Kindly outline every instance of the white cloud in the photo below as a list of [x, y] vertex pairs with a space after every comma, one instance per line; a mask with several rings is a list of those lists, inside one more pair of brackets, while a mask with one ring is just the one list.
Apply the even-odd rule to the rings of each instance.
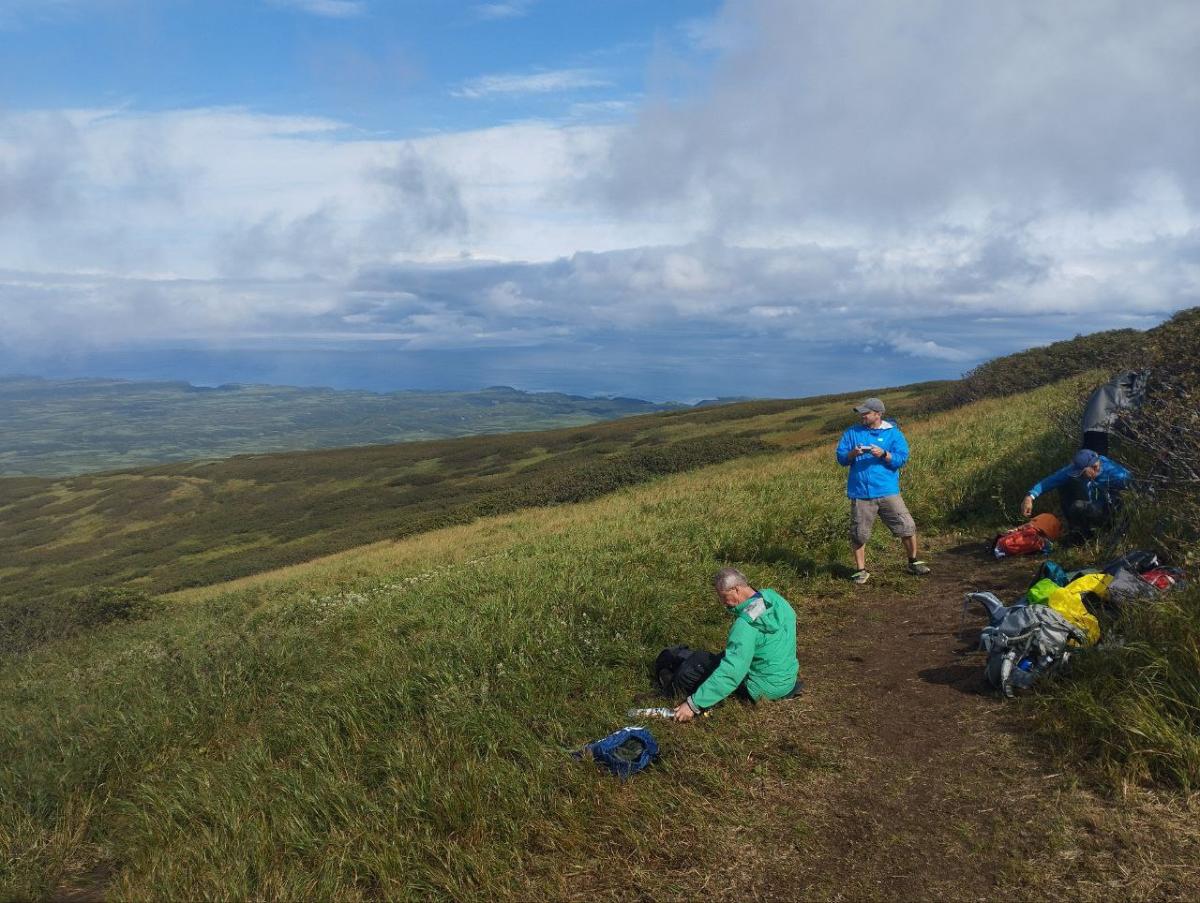
[[367, 10], [367, 3], [363, 0], [267, 0], [271, 5], [294, 9], [298, 11], [326, 18], [356, 18], [364, 15]]
[[560, 69], [521, 74], [497, 74], [487, 75], [465, 81], [456, 89], [451, 92], [453, 96], [470, 99], [477, 99], [500, 95], [521, 95], [555, 93], [610, 86], [611, 82], [595, 70], [585, 69]]
[[889, 344], [898, 351], [912, 356], [957, 362], [970, 361], [973, 355], [959, 349], [943, 346], [932, 340], [922, 340], [903, 333], [896, 333], [888, 340]]
[[[729, 5], [707, 28], [717, 66], [678, 100], [646, 99], [631, 124], [612, 120], [623, 100], [599, 97], [608, 118], [581, 104], [569, 124], [534, 121], [397, 142], [364, 135], [332, 119], [217, 108], [145, 113], [126, 109], [0, 113], [0, 275], [0, 347], [131, 340], [357, 337], [434, 348], [572, 341], [619, 344], [634, 337], [676, 344], [697, 333], [797, 344], [854, 340], [905, 359], [966, 365], [991, 349], [1128, 321], [1143, 326], [1200, 298], [1200, 131], [1179, 125], [1200, 120], [1192, 62], [1200, 45], [1200, 17], [1171, 1], [1133, 10], [1122, 4], [821, 3], [804, 0], [747, 0]], [[479, 79], [459, 87], [461, 96], [481, 98], [602, 86], [599, 70], [571, 69]]]
[[1194, 89], [1194, 61], [1200, 49], [1200, 18], [1187, 0], [1136, 9], [1122, 2], [980, 3], [934, 0], [916, 5], [880, 0], [834, 5], [816, 0], [748, 0], [728, 4], [710, 31], [731, 37], [712, 74], [706, 71], [684, 102], [648, 104], [638, 126], [615, 149], [605, 184], [609, 200], [625, 209], [702, 211], [714, 227], [727, 231], [834, 219], [887, 227], [961, 216], [972, 211], [1020, 218], [1066, 207], [1098, 212], [1127, 204], [1133, 184], [1150, 172], [1166, 173], [1195, 203], [1200, 194], [1200, 132], [1178, 124], [1200, 119], [1200, 93]]
[[498, 20], [520, 18], [527, 16], [530, 12], [534, 4], [534, 0], [509, 0], [509, 2], [493, 2], [477, 4], [471, 8], [474, 16], [481, 20]]
[[0, 267], [51, 272], [105, 271], [121, 275], [171, 274], [195, 278], [250, 276], [290, 277], [312, 272], [334, 276], [369, 260], [456, 258], [461, 255], [546, 259], [586, 247], [608, 250], [629, 239], [647, 243], [668, 237], [664, 229], [628, 227], [569, 201], [569, 188], [578, 167], [590, 168], [607, 143], [606, 130], [532, 123], [405, 141], [369, 139], [322, 118], [271, 116], [234, 109], [202, 109], [153, 114], [108, 110], [0, 115]]

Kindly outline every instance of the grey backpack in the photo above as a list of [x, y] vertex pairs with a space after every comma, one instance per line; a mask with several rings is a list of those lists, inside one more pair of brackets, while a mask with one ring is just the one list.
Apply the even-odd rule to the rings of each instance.
[[[985, 676], [989, 683], [1009, 697], [1014, 696], [1014, 688], [1028, 688], [1040, 676], [1062, 667], [1069, 660], [1068, 642], [1087, 643], [1087, 635], [1048, 606], [1042, 605], [1021, 606], [1004, 609], [1002, 618], [999, 611], [990, 611], [992, 623], [981, 631], [980, 646], [988, 655]], [[981, 594], [967, 594], [967, 604], [983, 601], [974, 597]]]

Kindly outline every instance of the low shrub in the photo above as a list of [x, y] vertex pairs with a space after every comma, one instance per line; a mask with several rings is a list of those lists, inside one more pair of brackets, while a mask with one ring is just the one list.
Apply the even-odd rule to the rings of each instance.
[[1113, 371], [1136, 364], [1143, 356], [1148, 334], [1132, 329], [1120, 329], [1084, 335], [990, 360], [969, 371], [959, 380], [947, 383], [931, 398], [931, 409], [940, 410], [956, 407], [985, 398], [1010, 396], [1093, 370]]
[[73, 608], [80, 626], [93, 627], [118, 622], [142, 620], [150, 616], [160, 609], [161, 603], [143, 590], [125, 587], [101, 587], [76, 595]]
[[1163, 785], [1191, 792], [1200, 787], [1200, 587], [1130, 611], [1109, 629], [1109, 640], [1098, 649], [1075, 656], [1072, 679], [1060, 681], [1036, 698], [1042, 729], [1063, 752], [1076, 761], [1089, 761], [1097, 773], [1114, 787], [1128, 781]]
[[71, 637], [85, 630], [109, 624], [145, 620], [161, 609], [161, 603], [143, 590], [129, 587], [100, 587], [70, 596], [12, 600], [0, 602], [0, 655], [24, 652], [48, 642]]

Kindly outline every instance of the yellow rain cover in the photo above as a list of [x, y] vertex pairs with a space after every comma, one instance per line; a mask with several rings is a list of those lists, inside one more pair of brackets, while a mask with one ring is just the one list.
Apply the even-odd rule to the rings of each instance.
[[1098, 621], [1085, 607], [1082, 600], [1082, 595], [1089, 592], [1104, 597], [1113, 578], [1110, 574], [1087, 574], [1076, 579], [1066, 586], [1051, 593], [1047, 601], [1049, 606], [1086, 633], [1090, 644], [1096, 643], [1100, 637], [1100, 629]]

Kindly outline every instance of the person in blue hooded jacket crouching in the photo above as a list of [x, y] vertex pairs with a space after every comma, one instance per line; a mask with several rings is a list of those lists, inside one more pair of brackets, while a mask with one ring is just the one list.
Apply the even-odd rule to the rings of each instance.
[[900, 538], [908, 556], [908, 570], [922, 576], [931, 570], [919, 557], [916, 525], [900, 493], [899, 472], [907, 462], [909, 455], [908, 443], [899, 427], [883, 418], [885, 407], [879, 398], [868, 398], [853, 409], [861, 421], [843, 433], [836, 450], [838, 464], [848, 467], [847, 495], [851, 501], [850, 540], [856, 569], [850, 578], [859, 585], [866, 583], [870, 575], [866, 568], [866, 548], [876, 517], [881, 518], [895, 536]]
[[1029, 490], [1022, 500], [1021, 511], [1026, 518], [1032, 515], [1035, 500], [1040, 496], [1055, 489], [1059, 491], [1062, 510], [1070, 531], [1070, 538], [1078, 540], [1089, 539], [1095, 529], [1111, 526], [1121, 508], [1120, 494], [1129, 487], [1132, 479], [1130, 472], [1119, 463], [1090, 449], [1084, 448], [1075, 453], [1070, 463], [1039, 481]]

